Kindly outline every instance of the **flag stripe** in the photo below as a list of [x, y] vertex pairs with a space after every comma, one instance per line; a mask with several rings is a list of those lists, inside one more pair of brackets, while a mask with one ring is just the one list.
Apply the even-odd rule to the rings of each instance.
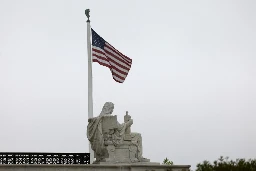
[[112, 74], [113, 79], [117, 82], [119, 83], [123, 83], [125, 81], [123, 80], [119, 80], [121, 79], [117, 78], [113, 75]]
[[114, 80], [120, 83], [123, 83], [125, 79], [126, 78], [119, 77], [114, 73], [112, 71], [112, 76]]
[[123, 68], [125, 70], [129, 71], [130, 69], [130, 67], [124, 66], [123, 63], [119, 62], [121, 61], [116, 60], [113, 58], [110, 57], [112, 56], [106, 55], [108, 60], [113, 63], [115, 64], [121, 68]]
[[115, 74], [123, 78], [126, 78], [127, 73], [122, 73], [117, 69], [113, 67], [112, 66], [111, 71], [114, 71], [112, 72], [117, 73]]
[[112, 48], [107, 42], [104, 48], [104, 49], [110, 53], [121, 61], [129, 66], [131, 66], [131, 62], [127, 62], [129, 61], [125, 60], [124, 55], [117, 53], [116, 49]]
[[106, 60], [113, 63], [124, 70], [128, 71], [130, 70], [130, 66], [125, 65], [127, 66], [121, 65], [124, 63], [121, 63], [118, 59], [114, 58], [108, 54], [107, 54], [101, 50], [101, 49], [97, 47], [93, 47], [92, 57], [93, 56], [95, 56], [95, 54], [104, 58], [106, 59], [104, 60]]
[[[96, 58], [92, 58], [92, 60], [97, 60], [98, 61], [105, 64], [106, 66], [110, 68], [111, 66], [109, 62], [105, 60], [98, 57]], [[94, 62], [96, 61], [92, 61]]]
[[107, 43], [107, 47], [108, 45], [110, 49], [115, 49], [115, 51], [118, 55], [123, 57], [127, 62], [131, 64], [132, 62], [132, 60], [126, 56], [124, 55], [112, 46], [111, 44]]
[[120, 56], [117, 56], [113, 53], [114, 52], [106, 48], [105, 49], [104, 47], [106, 56], [113, 60], [114, 60], [122, 65], [127, 68], [130, 68], [131, 66], [131, 65], [125, 62], [124, 61]]
[[98, 62], [99, 64], [104, 66], [108, 67], [110, 66], [105, 63], [97, 59], [93, 59], [92, 61], [94, 62]]
[[94, 54], [93, 57], [93, 62], [98, 62], [106, 64], [103, 66], [106, 66], [110, 68], [111, 69], [117, 70], [115, 71], [123, 75], [123, 77], [127, 77], [124, 75], [127, 75], [129, 71], [130, 70], [125, 70], [119, 67], [113, 63], [109, 61], [107, 61], [107, 59], [101, 56], [99, 56], [96, 54]]

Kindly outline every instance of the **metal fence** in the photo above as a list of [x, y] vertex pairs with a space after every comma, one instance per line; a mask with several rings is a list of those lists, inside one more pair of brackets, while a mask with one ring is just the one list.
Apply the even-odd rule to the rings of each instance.
[[0, 165], [3, 164], [90, 164], [90, 153], [14, 153], [4, 152], [0, 152]]

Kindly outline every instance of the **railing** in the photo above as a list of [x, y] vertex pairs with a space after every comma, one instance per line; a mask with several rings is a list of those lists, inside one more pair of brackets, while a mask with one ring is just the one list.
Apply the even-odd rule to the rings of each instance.
[[90, 153], [14, 153], [4, 152], [0, 152], [0, 165], [3, 164], [90, 164]]

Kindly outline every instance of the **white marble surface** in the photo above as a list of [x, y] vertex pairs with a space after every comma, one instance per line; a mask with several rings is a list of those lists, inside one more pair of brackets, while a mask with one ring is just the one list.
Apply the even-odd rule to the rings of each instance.
[[143, 165], [145, 164], [140, 165], [138, 164], [113, 164], [103, 165], [95, 164], [91, 164], [89, 165], [0, 165], [0, 171], [188, 171], [190, 167], [190, 165], [159, 165], [151, 164]]

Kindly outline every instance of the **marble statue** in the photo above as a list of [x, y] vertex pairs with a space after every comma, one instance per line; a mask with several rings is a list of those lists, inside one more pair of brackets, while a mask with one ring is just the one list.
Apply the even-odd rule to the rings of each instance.
[[98, 117], [91, 118], [88, 120], [87, 133], [87, 137], [91, 144], [92, 149], [94, 152], [96, 160], [94, 163], [126, 163], [149, 162], [149, 159], [143, 158], [142, 153], [142, 139], [141, 134], [131, 132], [131, 125], [133, 124], [133, 120], [130, 115], [129, 116], [127, 111], [124, 117], [124, 123], [120, 124], [117, 120], [117, 115], [112, 115], [114, 108], [114, 104], [111, 102], [106, 102], [104, 105], [100, 114]]

